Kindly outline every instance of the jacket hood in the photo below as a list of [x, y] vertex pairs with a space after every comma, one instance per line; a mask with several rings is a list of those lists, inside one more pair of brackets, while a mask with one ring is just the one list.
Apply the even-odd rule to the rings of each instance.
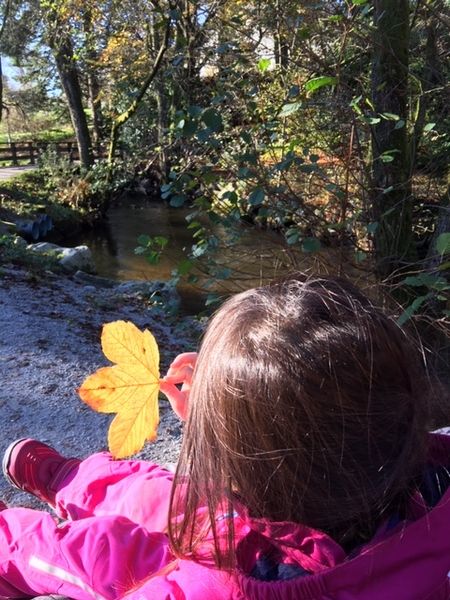
[[[242, 540], [238, 555], [241, 569], [238, 578], [245, 597], [252, 600], [272, 599], [289, 600], [331, 598], [346, 600], [415, 599], [450, 598], [449, 578], [450, 572], [450, 473], [444, 469], [448, 477], [444, 482], [437, 479], [438, 497], [435, 489], [426, 489], [424, 494], [417, 492], [411, 499], [409, 510], [411, 518], [406, 521], [399, 521], [393, 526], [384, 525], [370, 543], [359, 549], [358, 554], [350, 559], [341, 547], [324, 533], [304, 526], [291, 523], [275, 523], [243, 517], [251, 532]], [[252, 576], [256, 571], [250, 567], [257, 562], [256, 546], [260, 555], [277, 549], [282, 562], [290, 565], [290, 570], [281, 570], [281, 580], [269, 572], [268, 577], [273, 580], [261, 580], [261, 569], [256, 577]], [[431, 435], [428, 472], [450, 464], [450, 438], [446, 436]], [[266, 541], [257, 541], [259, 535]], [[296, 572], [292, 565], [300, 568]]]

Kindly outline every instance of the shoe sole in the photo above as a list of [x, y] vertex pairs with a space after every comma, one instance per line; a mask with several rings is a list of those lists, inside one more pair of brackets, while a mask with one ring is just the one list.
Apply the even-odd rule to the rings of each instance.
[[2, 471], [5, 478], [12, 486], [20, 490], [23, 490], [18, 484], [12, 477], [9, 472], [9, 468], [13, 451], [17, 445], [23, 442], [28, 440], [30, 438], [20, 438], [22, 439], [16, 440], [9, 445], [5, 451], [3, 456], [2, 463]]

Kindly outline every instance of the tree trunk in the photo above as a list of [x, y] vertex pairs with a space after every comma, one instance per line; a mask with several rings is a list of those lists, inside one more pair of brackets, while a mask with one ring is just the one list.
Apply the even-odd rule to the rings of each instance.
[[92, 11], [87, 7], [84, 14], [84, 31], [86, 39], [86, 65], [87, 75], [88, 97], [89, 106], [92, 113], [92, 134], [94, 145], [98, 148], [104, 136], [104, 121], [100, 99], [101, 87], [95, 66], [98, 60], [98, 53], [95, 44], [95, 38], [92, 25]]
[[82, 102], [82, 95], [78, 72], [74, 61], [72, 43], [67, 37], [59, 41], [57, 45], [53, 45], [53, 49], [55, 57], [58, 72], [61, 82], [68, 104], [70, 114], [77, 141], [81, 163], [83, 167], [88, 168], [92, 165], [93, 161], [91, 140], [86, 117]]
[[92, 132], [94, 145], [98, 148], [103, 138], [104, 124], [103, 116], [99, 99], [101, 88], [97, 77], [94, 73], [90, 72], [87, 79], [89, 99], [89, 106], [92, 112], [93, 121], [92, 122]]
[[[372, 190], [373, 218], [378, 224], [374, 237], [378, 276], [386, 278], [399, 270], [413, 256], [412, 247], [412, 213], [411, 168], [407, 134], [408, 96], [409, 8], [409, 0], [375, 0], [374, 5], [375, 30], [373, 44], [374, 49], [372, 77], [372, 99], [376, 116], [381, 116], [380, 122], [372, 129]], [[397, 115], [394, 120], [389, 114]]]

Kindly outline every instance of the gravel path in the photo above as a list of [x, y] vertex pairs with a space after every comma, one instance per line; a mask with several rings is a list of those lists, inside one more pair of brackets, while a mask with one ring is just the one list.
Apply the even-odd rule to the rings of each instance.
[[[2, 269], [0, 277], [0, 375], [2, 384], [0, 390], [0, 458], [10, 442], [21, 437], [33, 437], [51, 444], [67, 456], [83, 457], [93, 452], [105, 449], [108, 425], [112, 416], [95, 413], [80, 400], [76, 391], [87, 375], [109, 363], [101, 353], [100, 334], [103, 323], [121, 319], [133, 321], [138, 327], [150, 329], [157, 339], [160, 348], [163, 371], [178, 352], [195, 349], [201, 325], [189, 317], [167, 318], [159, 308], [148, 308], [140, 297], [118, 295], [114, 289], [96, 289], [68, 278], [47, 274], [40, 280], [21, 269]], [[161, 420], [158, 439], [155, 443], [147, 445], [137, 457], [151, 459], [164, 464], [177, 459], [181, 432], [180, 423], [165, 401], [160, 400]], [[35, 499], [12, 489], [0, 476], [0, 498], [9, 504], [37, 506]]]
[[36, 169], [36, 166], [28, 165], [23, 166], [13, 167], [6, 167], [0, 168], [0, 180], [8, 180], [18, 176], [27, 171], [34, 170]]

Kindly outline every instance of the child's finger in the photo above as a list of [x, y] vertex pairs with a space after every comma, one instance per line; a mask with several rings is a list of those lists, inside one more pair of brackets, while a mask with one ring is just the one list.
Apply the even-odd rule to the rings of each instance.
[[187, 396], [185, 392], [181, 391], [173, 384], [162, 381], [160, 381], [160, 391], [165, 394], [169, 401], [174, 411], [182, 420], [186, 420], [187, 412]]
[[182, 365], [187, 364], [185, 363], [195, 364], [195, 363], [197, 359], [197, 353], [195, 352], [189, 352], [185, 353], [182, 353], [177, 356], [172, 363], [171, 366], [175, 366], [175, 367], [181, 364]]
[[194, 369], [197, 358], [197, 353], [192, 352], [190, 353], [185, 353], [178, 355], [170, 365], [168, 370], [167, 375], [171, 376], [175, 375], [180, 371], [186, 368]]
[[166, 375], [161, 379], [165, 382], [175, 384], [184, 383], [192, 379], [193, 368], [189, 366], [186, 366], [182, 368], [173, 369], [169, 369]]

